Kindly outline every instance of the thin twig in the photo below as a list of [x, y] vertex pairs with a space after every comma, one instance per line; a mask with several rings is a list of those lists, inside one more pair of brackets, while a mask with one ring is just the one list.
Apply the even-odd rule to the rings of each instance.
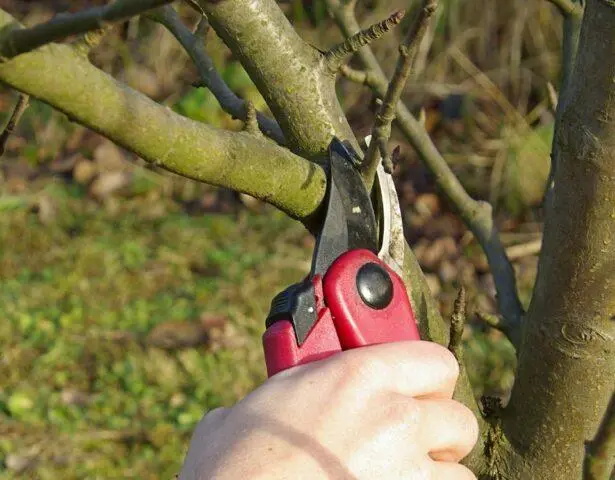
[[24, 94], [20, 94], [18, 100], [9, 120], [5, 128], [0, 135], [0, 157], [4, 154], [7, 141], [10, 136], [13, 132], [22, 115], [27, 108], [29, 103], [29, 96]]
[[428, 26], [429, 20], [437, 8], [437, 0], [424, 0], [422, 7], [406, 36], [398, 48], [400, 54], [395, 71], [389, 85], [381, 107], [377, 113], [375, 123], [372, 130], [372, 139], [360, 170], [369, 188], [371, 187], [381, 156], [385, 171], [392, 171], [391, 159], [387, 144], [391, 134], [391, 125], [396, 116], [395, 111], [406, 83], [411, 74], [414, 61], [420, 45]]
[[586, 451], [584, 461], [584, 467], [583, 480], [605, 480], [610, 478], [614, 478], [615, 472], [615, 393], [613, 393], [608, 406], [597, 433], [593, 440], [586, 443]]
[[381, 37], [393, 28], [400, 23], [406, 12], [401, 10], [394, 13], [384, 20], [375, 24], [364, 30], [362, 30], [348, 38], [341, 43], [331, 48], [325, 55], [324, 60], [331, 71], [336, 72], [349, 56], [368, 44]]
[[[212, 59], [207, 55], [202, 38], [202, 31], [208, 27], [208, 23], [200, 22], [197, 28], [197, 33], [193, 34], [180, 19], [176, 11], [170, 6], [164, 6], [146, 14], [150, 19], [161, 24], [173, 34], [188, 54], [196, 66], [200, 79], [199, 84], [208, 88], [216, 98], [224, 111], [236, 118], [245, 119], [246, 106], [244, 100], [240, 98], [231, 90], [215, 68]], [[258, 112], [257, 117], [259, 126], [263, 133], [278, 143], [283, 145], [285, 141], [282, 131], [276, 121]]]
[[[499, 310], [514, 330], [519, 330], [523, 311], [517, 292], [514, 270], [499, 239], [492, 215], [491, 206], [484, 202], [476, 201], [470, 197], [434, 144], [424, 127], [410, 112], [401, 100], [397, 105], [397, 114], [396, 121], [400, 129], [415, 149], [421, 159], [431, 172], [438, 187], [451, 205], [455, 207], [461, 218], [477, 239], [486, 254], [496, 284], [498, 306]], [[368, 45], [356, 52], [364, 69], [373, 80], [369, 85], [380, 98], [384, 98], [388, 82], [376, 57], [370, 47]], [[325, 0], [330, 11], [344, 34], [349, 37], [360, 29], [353, 11], [344, 7], [339, 0]]]
[[104, 6], [96, 7], [72, 14], [61, 14], [49, 21], [26, 29], [16, 28], [7, 33], [0, 42], [0, 58], [6, 60], [35, 49], [49, 43], [60, 40], [73, 35], [83, 34], [89, 31], [103, 29], [107, 23], [123, 21], [149, 10], [169, 3], [173, 0], [119, 0]]
[[476, 315], [480, 321], [493, 328], [502, 332], [508, 339], [514, 347], [518, 349], [521, 341], [520, 334], [520, 329], [514, 324], [509, 323], [505, 317], [498, 315], [482, 311], [477, 311]]
[[571, 0], [547, 0], [551, 3], [557, 7], [564, 16], [581, 16], [583, 11], [582, 6], [579, 4]]
[[453, 353], [460, 366], [463, 366], [463, 354], [462, 339], [466, 318], [466, 293], [465, 289], [462, 285], [454, 303], [454, 307], [450, 323], [450, 333], [448, 349]]
[[[355, 69], [347, 65], [342, 65], [340, 68], [340, 72], [343, 76], [352, 81], [356, 83], [364, 85], [368, 87], [374, 91], [377, 87], [377, 83], [384, 79], [378, 77], [377, 75], [373, 75], [371, 71], [364, 71]], [[386, 90], [386, 82], [383, 81], [381, 87]]]

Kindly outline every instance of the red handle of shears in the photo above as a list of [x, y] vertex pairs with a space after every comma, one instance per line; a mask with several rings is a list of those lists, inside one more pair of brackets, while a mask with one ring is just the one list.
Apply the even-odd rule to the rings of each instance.
[[[346, 252], [336, 259], [323, 277], [317, 275], [312, 279], [316, 298], [317, 321], [302, 345], [298, 345], [292, 323], [287, 320], [279, 320], [269, 327], [263, 335], [263, 343], [268, 377], [294, 366], [319, 360], [344, 350], [370, 345], [408, 340], [419, 340], [420, 338], [413, 311], [402, 279], [371, 251], [361, 249]], [[362, 299], [357, 286], [357, 274], [362, 267], [370, 263], [377, 264], [388, 272], [393, 287], [391, 300], [385, 307], [375, 308], [369, 305]]]

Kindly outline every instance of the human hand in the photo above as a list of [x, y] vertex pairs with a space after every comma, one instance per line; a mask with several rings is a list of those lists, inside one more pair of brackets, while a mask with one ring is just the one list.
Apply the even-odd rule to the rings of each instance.
[[458, 363], [449, 351], [434, 343], [417, 341], [376, 345], [342, 352], [324, 360], [292, 368], [275, 375], [231, 408], [213, 410], [197, 425], [179, 480], [216, 479], [362, 479], [385, 478], [456, 480], [475, 479], [474, 475], [458, 462], [469, 453], [476, 441], [478, 433], [477, 420], [468, 408], [451, 399], [458, 374]]

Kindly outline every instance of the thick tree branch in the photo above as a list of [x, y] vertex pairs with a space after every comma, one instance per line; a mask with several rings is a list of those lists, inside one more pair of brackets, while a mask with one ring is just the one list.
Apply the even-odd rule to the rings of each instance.
[[0, 33], [0, 58], [5, 60], [33, 50], [43, 45], [72, 36], [103, 28], [106, 24], [125, 20], [151, 9], [170, 3], [173, 0], [119, 0], [104, 6], [96, 7], [73, 14], [62, 14], [47, 22], [27, 29], [15, 28], [15, 24], [6, 24]]
[[[0, 64], [0, 80], [19, 91], [32, 95], [66, 114], [73, 120], [98, 132], [156, 165], [184, 176], [215, 185], [222, 186], [246, 193], [271, 203], [295, 218], [306, 219], [316, 211], [324, 195], [326, 179], [322, 169], [265, 139], [259, 139], [245, 132], [234, 133], [214, 128], [179, 115], [120, 83], [89, 63], [86, 58], [69, 45], [51, 44]], [[0, 28], [14, 22], [11, 16], [0, 10]]]
[[[189, 30], [183, 23], [172, 6], [164, 6], [148, 13], [147, 17], [165, 26], [177, 39], [191, 58], [197, 69], [202, 84], [213, 93], [224, 111], [237, 118], [243, 118], [246, 107], [246, 102], [235, 94], [228, 86], [216, 70], [213, 62], [205, 50], [203, 40]], [[281, 145], [285, 142], [284, 136], [278, 124], [274, 120], [259, 112], [257, 116], [259, 126], [264, 133]]]
[[24, 94], [20, 94], [18, 100], [14, 109], [9, 119], [5, 128], [0, 134], [0, 157], [4, 154], [7, 141], [10, 136], [13, 132], [22, 115], [28, 107], [29, 101], [29, 96]]
[[[615, 375], [615, 244], [614, 188], [615, 166], [615, 58], [615, 2], [608, 0], [587, 0], [574, 74], [564, 101], [560, 97], [561, 119], [556, 140], [559, 152], [554, 193], [544, 225], [543, 244], [533, 296], [524, 325], [516, 378], [510, 401], [504, 412], [503, 427], [514, 451], [501, 458], [502, 477], [563, 479], [581, 478], [585, 441], [595, 434], [612, 395]], [[520, 454], [531, 461], [517, 462], [514, 457]]]
[[360, 31], [339, 44], [331, 48], [325, 55], [324, 59], [328, 67], [332, 73], [336, 73], [339, 68], [348, 58], [351, 55], [361, 48], [381, 37], [388, 32], [394, 27], [400, 23], [405, 14], [405, 11], [397, 11], [384, 20], [365, 29]]
[[587, 443], [584, 464], [584, 480], [605, 480], [611, 478], [615, 475], [615, 392], [612, 396], [603, 419], [593, 440]]
[[564, 16], [563, 27], [562, 56], [562, 68], [558, 99], [558, 107], [556, 111], [556, 121], [552, 147], [550, 171], [547, 182], [545, 196], [545, 203], [548, 212], [552, 198], [552, 193], [554, 185], [555, 174], [559, 160], [559, 147], [556, 141], [561, 120], [561, 112], [565, 109], [569, 87], [572, 77], [576, 60], [576, 54], [578, 47], [578, 43], [582, 22], [584, 0], [549, 0], [553, 3], [557, 5]]
[[425, 0], [409, 31], [399, 47], [400, 56], [393, 76], [389, 84], [382, 104], [377, 114], [374, 126], [372, 130], [372, 139], [362, 165], [362, 174], [368, 186], [373, 184], [374, 177], [381, 158], [386, 171], [392, 171], [391, 157], [388, 148], [388, 143], [391, 133], [391, 126], [395, 116], [396, 106], [399, 102], [406, 83], [410, 76], [419, 46], [427, 30], [429, 20], [437, 8], [437, 0]]
[[[518, 297], [514, 271], [499, 240], [493, 219], [491, 206], [485, 202], [476, 201], [469, 196], [436, 147], [423, 126], [410, 112], [402, 102], [397, 103], [396, 120], [402, 132], [410, 142], [433, 175], [435, 182], [450, 204], [456, 208], [463, 221], [476, 237], [486, 254], [496, 286], [499, 311], [516, 332], [520, 329], [520, 324], [523, 311]], [[383, 98], [386, 94], [387, 79], [370, 47], [366, 46], [357, 52], [366, 71], [376, 94]], [[345, 35], [350, 36], [360, 29], [353, 11], [338, 0], [326, 0], [328, 7]]]
[[335, 76], [326, 68], [322, 53], [301, 39], [277, 4], [274, 0], [239, 0], [216, 2], [199, 0], [214, 29], [242, 64], [263, 96], [283, 131], [288, 145], [296, 153], [310, 159], [320, 159], [326, 152], [333, 136], [351, 141], [358, 150], [359, 145], [355, 138], [338, 101], [335, 89]]

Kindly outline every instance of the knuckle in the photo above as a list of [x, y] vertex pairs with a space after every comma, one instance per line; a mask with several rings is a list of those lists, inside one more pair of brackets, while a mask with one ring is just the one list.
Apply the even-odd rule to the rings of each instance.
[[344, 376], [352, 383], [358, 382], [365, 386], [372, 385], [375, 380], [382, 379], [387, 373], [388, 368], [386, 362], [377, 355], [374, 355], [373, 352], [368, 352], [358, 349], [356, 350], [348, 351], [343, 360], [343, 368]]
[[426, 349], [426, 353], [432, 361], [435, 367], [442, 372], [442, 376], [446, 379], [456, 382], [460, 371], [458, 362], [454, 355], [446, 348], [433, 342], [424, 342], [422, 348]]

